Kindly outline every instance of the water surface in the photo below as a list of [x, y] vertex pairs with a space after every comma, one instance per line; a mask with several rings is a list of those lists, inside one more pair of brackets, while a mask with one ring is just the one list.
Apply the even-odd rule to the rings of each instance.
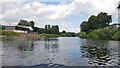
[[61, 37], [57, 38], [48, 38], [30, 39], [26, 39], [28, 38], [22, 39], [16, 39], [6, 40], [2, 41], [2, 52], [3, 50], [2, 57], [2, 65], [5, 66], [33, 66], [43, 64], [58, 64], [68, 66], [78, 66], [99, 65], [118, 65], [118, 43], [120, 43], [120, 41], [112, 41], [98, 40], [82, 39], [78, 37]]

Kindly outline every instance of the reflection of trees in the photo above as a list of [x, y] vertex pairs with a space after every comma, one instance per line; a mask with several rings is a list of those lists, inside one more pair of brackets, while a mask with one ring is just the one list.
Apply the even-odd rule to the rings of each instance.
[[34, 41], [33, 40], [25, 39], [23, 40], [19, 40], [18, 47], [19, 50], [22, 51], [33, 51], [34, 47]]
[[58, 53], [58, 46], [59, 48], [58, 43], [58, 39], [56, 38], [45, 38], [45, 44], [44, 42], [45, 48], [45, 49], [52, 53]]
[[96, 65], [94, 64], [99, 65], [103, 65], [112, 64], [114, 61], [114, 57], [113, 59], [110, 55], [110, 50], [108, 50], [105, 46], [99, 45], [88, 45], [84, 46], [81, 46], [81, 48], [83, 55], [82, 56], [86, 57], [90, 60], [89, 63], [90, 64]]

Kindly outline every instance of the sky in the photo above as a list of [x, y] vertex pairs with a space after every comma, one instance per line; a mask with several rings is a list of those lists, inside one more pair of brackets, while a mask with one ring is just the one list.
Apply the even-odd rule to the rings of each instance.
[[0, 0], [0, 24], [9, 25], [15, 25], [20, 21], [18, 20], [22, 19], [30, 21], [34, 21], [36, 27], [44, 28], [44, 25], [48, 24], [55, 25], [59, 25], [60, 31], [62, 31], [64, 30], [68, 32], [79, 32], [80, 30], [80, 25], [82, 22], [83, 21], [87, 21], [90, 16], [92, 15], [96, 15], [101, 12], [106, 12], [110, 15], [112, 15], [112, 23], [117, 23], [118, 21], [118, 9], [116, 8], [118, 4], [119, 0]]

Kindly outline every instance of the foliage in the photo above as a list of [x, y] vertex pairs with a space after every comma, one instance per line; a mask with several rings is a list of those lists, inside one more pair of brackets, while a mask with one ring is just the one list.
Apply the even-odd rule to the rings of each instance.
[[117, 28], [112, 30], [112, 36], [113, 34], [112, 39], [116, 40], [120, 40], [120, 28]]
[[88, 29], [89, 29], [88, 25], [86, 21], [83, 21], [80, 26], [81, 30], [81, 32], [89, 32]]
[[31, 27], [34, 28], [35, 24], [34, 21], [31, 21], [29, 22]]
[[53, 34], [59, 34], [59, 29], [58, 25], [55, 25], [54, 27], [53, 25], [51, 29]]
[[88, 33], [96, 29], [103, 28], [109, 26], [109, 23], [112, 21], [111, 16], [112, 15], [108, 15], [108, 14], [104, 12], [102, 12], [97, 15], [98, 16], [93, 15], [89, 17], [88, 21], [83, 21], [80, 26], [81, 28], [81, 32], [87, 32]]
[[59, 26], [57, 25], [52, 25], [52, 27], [49, 25], [45, 25], [45, 28], [42, 28], [34, 27], [34, 32], [38, 32], [40, 34], [46, 33], [47, 34], [59, 34]]
[[67, 32], [65, 33], [61, 33], [60, 36], [63, 37], [76, 37], [76, 33], [72, 32]]
[[99, 39], [110, 40], [120, 40], [120, 34], [119, 36], [120, 32], [120, 28], [100, 28], [102, 29], [97, 29], [89, 33], [88, 34], [84, 32], [80, 32], [80, 37], [83, 38], [95, 39]]
[[18, 24], [18, 25], [23, 26], [29, 26], [33, 28], [34, 28], [35, 23], [33, 22], [35, 21], [30, 21], [28, 22], [27, 20], [23, 20], [21, 19]]
[[66, 33], [66, 31], [64, 30], [60, 33]]
[[111, 30], [108, 28], [102, 28], [104, 29], [99, 29], [92, 31], [89, 35], [88, 33], [88, 38], [101, 39], [111, 39], [111, 33], [109, 31]]
[[83, 38], [87, 38], [87, 34], [84, 32], [80, 32], [80, 37]]
[[31, 24], [26, 20], [20, 20], [18, 24], [18, 25], [23, 26], [31, 26]]

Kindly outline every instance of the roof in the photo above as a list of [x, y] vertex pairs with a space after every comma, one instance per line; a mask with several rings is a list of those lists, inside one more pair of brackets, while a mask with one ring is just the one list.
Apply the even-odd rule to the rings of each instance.
[[14, 26], [4, 26], [7, 27], [16, 27], [17, 26], [18, 27], [27, 28], [31, 30], [33, 30], [33, 28], [29, 26], [23, 26], [18, 25]]
[[29, 26], [22, 26], [16, 25], [19, 27], [27, 28], [31, 30], [33, 30], [33, 28]]

